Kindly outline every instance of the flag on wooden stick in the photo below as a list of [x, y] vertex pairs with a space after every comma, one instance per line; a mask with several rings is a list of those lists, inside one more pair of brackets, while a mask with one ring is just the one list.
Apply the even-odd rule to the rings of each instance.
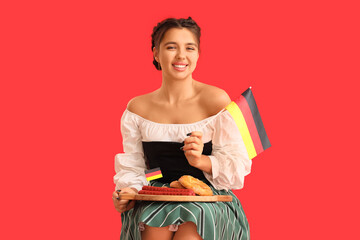
[[229, 112], [235, 121], [241, 134], [247, 150], [250, 160], [271, 146], [269, 140], [265, 131], [263, 123], [261, 118], [253, 95], [250, 87], [243, 93], [241, 95], [236, 101], [232, 101], [226, 108]]
[[161, 178], [163, 177], [161, 172], [160, 168], [153, 168], [155, 169], [145, 170], [145, 173], [147, 181], [155, 180], [156, 179]]

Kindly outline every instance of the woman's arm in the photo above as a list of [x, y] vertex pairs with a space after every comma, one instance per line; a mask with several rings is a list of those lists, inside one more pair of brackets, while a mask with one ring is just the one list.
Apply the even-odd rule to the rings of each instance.
[[205, 176], [216, 189], [241, 189], [244, 185], [244, 177], [250, 173], [252, 162], [247, 153], [245, 145], [239, 130], [234, 120], [228, 111], [223, 111], [215, 121], [213, 126], [214, 130], [212, 138], [212, 142], [213, 146], [211, 155], [209, 155], [212, 165], [212, 174], [203, 173]]
[[[203, 145], [201, 141], [193, 141], [193, 145], [198, 144], [194, 147], [195, 152], [189, 152], [189, 162], [203, 171], [205, 176], [216, 189], [241, 189], [244, 185], [244, 177], [250, 173], [252, 162], [249, 158], [242, 138], [238, 128], [235, 122], [228, 111], [223, 111], [211, 124], [213, 129], [212, 142], [213, 147], [211, 155], [207, 156], [200, 155]], [[208, 111], [212, 115], [216, 114], [226, 107], [231, 102], [230, 98], [225, 91], [215, 87], [210, 87], [203, 96], [204, 105]], [[185, 150], [189, 148], [184, 147]], [[189, 138], [190, 143], [191, 138]]]
[[210, 158], [207, 156], [202, 154], [204, 145], [202, 141], [202, 132], [197, 131], [193, 131], [190, 136], [184, 140], [184, 145], [183, 150], [188, 161], [190, 165], [199, 169], [209, 174], [212, 174], [212, 166]]
[[[190, 165], [199, 169], [212, 176], [212, 164], [211, 159], [207, 156], [202, 154], [204, 145], [202, 141], [202, 132], [194, 131], [189, 137], [185, 139], [184, 144], [183, 150], [185, 151], [185, 155]], [[201, 104], [209, 116], [215, 115], [227, 106], [231, 101], [231, 100], [227, 93], [223, 90], [219, 88], [209, 85], [204, 84], [202, 89]]]

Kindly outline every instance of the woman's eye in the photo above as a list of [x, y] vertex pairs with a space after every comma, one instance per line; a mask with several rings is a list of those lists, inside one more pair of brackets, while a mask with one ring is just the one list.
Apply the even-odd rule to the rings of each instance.
[[[173, 46], [169, 46], [165, 49], [167, 49], [172, 50], [170, 49], [175, 49], [177, 48]], [[189, 47], [185, 49], [189, 50], [195, 50], [195, 48]]]

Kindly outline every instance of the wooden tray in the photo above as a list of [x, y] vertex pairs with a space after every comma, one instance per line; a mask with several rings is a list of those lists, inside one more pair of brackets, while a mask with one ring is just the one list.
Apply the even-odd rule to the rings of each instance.
[[119, 199], [122, 200], [132, 200], [153, 201], [160, 201], [181, 202], [215, 202], [219, 201], [224, 202], [231, 202], [232, 200], [232, 196], [230, 195], [225, 195], [203, 196], [196, 196], [174, 195], [158, 195], [136, 194], [119, 194]]

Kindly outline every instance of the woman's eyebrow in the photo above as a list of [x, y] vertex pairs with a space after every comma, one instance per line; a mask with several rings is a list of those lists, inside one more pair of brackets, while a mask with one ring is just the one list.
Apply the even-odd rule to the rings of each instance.
[[165, 46], [171, 44], [178, 44], [175, 42], [168, 42], [163, 45]]
[[197, 44], [195, 43], [188, 43], [185, 45], [192, 45], [196, 47], [197, 47]]
[[[165, 46], [171, 44], [178, 44], [175, 42], [168, 42], [163, 45]], [[186, 43], [186, 45], [192, 45], [197, 47], [197, 44], [195, 43], [189, 42], [191, 43]]]

